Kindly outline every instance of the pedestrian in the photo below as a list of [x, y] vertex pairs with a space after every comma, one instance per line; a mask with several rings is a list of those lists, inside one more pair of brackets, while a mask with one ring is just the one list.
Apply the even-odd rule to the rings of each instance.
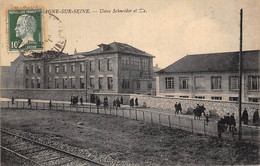
[[80, 102], [82, 106], [83, 104], [83, 99], [84, 98], [80, 97]]
[[248, 113], [246, 109], [245, 107], [241, 118], [242, 120], [243, 122], [244, 120], [244, 125], [248, 125]]
[[31, 99], [29, 97], [28, 102], [28, 107], [31, 107]]
[[116, 106], [116, 100], [114, 98], [113, 103], [113, 108], [117, 107]]
[[104, 109], [107, 109], [108, 105], [108, 98], [106, 96], [104, 99]]
[[176, 102], [174, 106], [175, 108], [175, 114], [178, 114], [179, 110], [178, 112], [178, 103]]
[[233, 112], [229, 119], [231, 126], [232, 127], [235, 132], [236, 130], [236, 123], [234, 115], [234, 114]]
[[50, 99], [49, 106], [50, 111], [52, 107], [52, 101]]
[[130, 107], [133, 107], [134, 105], [134, 99], [132, 97], [130, 100]]
[[135, 101], [135, 106], [138, 107], [138, 98], [136, 98]]
[[123, 104], [123, 97], [121, 95], [121, 104]]
[[223, 130], [224, 123], [223, 125], [223, 123], [224, 119], [222, 117], [217, 123], [218, 134], [218, 138], [221, 138]]
[[181, 102], [179, 102], [177, 106], [178, 108], [178, 112], [179, 110], [182, 115], [182, 109]]
[[12, 97], [11, 101], [12, 99], [12, 105], [14, 105], [15, 104], [14, 99], [14, 97]]
[[230, 118], [230, 114], [228, 112], [226, 116], [224, 116], [224, 122], [228, 127], [230, 132], [231, 130]]
[[118, 97], [116, 101], [117, 107], [120, 107], [120, 102]]
[[253, 124], [259, 124], [259, 113], [257, 108], [253, 115]]

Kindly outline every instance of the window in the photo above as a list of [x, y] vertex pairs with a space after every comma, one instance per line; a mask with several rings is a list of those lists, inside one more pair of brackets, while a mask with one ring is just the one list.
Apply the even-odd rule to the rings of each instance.
[[41, 82], [40, 84], [41, 79], [39, 78], [37, 78], [37, 88], [40, 88]]
[[48, 68], [48, 73], [51, 73], [51, 65], [49, 65]]
[[29, 88], [29, 79], [27, 77], [25, 80], [25, 88]]
[[59, 79], [57, 78], [55, 78], [54, 82], [55, 80], [55, 88], [58, 89], [59, 87]]
[[67, 73], [67, 64], [63, 64], [63, 73]]
[[71, 72], [74, 73], [75, 71], [75, 64], [71, 64]]
[[211, 97], [212, 100], [222, 100], [222, 97]]
[[67, 89], [67, 78], [63, 78], [63, 89]]
[[84, 89], [84, 78], [80, 78], [80, 89]]
[[90, 78], [90, 87], [94, 89], [95, 85], [94, 87], [95, 84], [94, 83], [94, 78]]
[[204, 77], [195, 77], [194, 81], [195, 79], [195, 89], [202, 90], [204, 90], [205, 86], [204, 88]]
[[200, 99], [205, 99], [205, 96], [195, 96], [195, 98]]
[[112, 69], [113, 64], [112, 59], [108, 59], [107, 62], [107, 70], [111, 71]]
[[113, 89], [113, 77], [107, 77], [107, 81], [108, 87], [109, 90]]
[[39, 65], [37, 65], [37, 73], [41, 73], [41, 66]]
[[30, 65], [31, 69], [31, 73], [34, 74], [35, 73], [35, 69], [33, 64], [31, 67]]
[[84, 72], [85, 71], [85, 67], [84, 63], [80, 63], [80, 72]]
[[34, 88], [34, 79], [32, 77], [31, 82], [31, 88]]
[[90, 71], [95, 71], [95, 67], [94, 64], [95, 66], [94, 61], [90, 61]]
[[98, 70], [101, 71], [101, 60], [98, 60]]
[[259, 98], [249, 98], [249, 102], [259, 102]]
[[50, 89], [51, 87], [51, 78], [48, 78], [47, 81], [47, 89]]
[[220, 76], [214, 77], [216, 76], [212, 77], [211, 78], [211, 89], [221, 89], [221, 77]]
[[152, 82], [149, 81], [147, 84], [147, 89], [152, 89]]
[[229, 101], [238, 101], [238, 97], [229, 97]]
[[248, 79], [248, 89], [251, 90], [259, 90], [259, 76], [249, 76]]
[[140, 90], [140, 81], [137, 81], [137, 89]]
[[128, 78], [124, 76], [123, 75], [122, 85], [122, 89], [129, 89], [130, 87], [130, 83], [129, 78]]
[[103, 89], [103, 77], [99, 77], [99, 89]]
[[235, 76], [230, 76], [229, 79], [229, 89], [232, 90], [238, 90], [239, 88], [239, 77]]
[[71, 89], [75, 89], [75, 78], [71, 78]]
[[188, 88], [188, 78], [186, 77], [180, 77], [179, 80], [180, 81], [179, 85], [181, 90], [189, 89]]
[[189, 98], [189, 96], [178, 96], [181, 98]]
[[55, 66], [55, 73], [58, 74], [59, 72], [59, 66]]
[[174, 78], [172, 77], [169, 77], [165, 78], [166, 89], [174, 89]]
[[25, 70], [26, 74], [29, 74], [29, 66], [26, 66]]

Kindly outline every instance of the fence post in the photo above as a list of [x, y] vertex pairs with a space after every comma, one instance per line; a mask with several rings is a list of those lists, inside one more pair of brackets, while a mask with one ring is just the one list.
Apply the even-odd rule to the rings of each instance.
[[135, 110], [136, 118], [137, 121], [137, 110]]
[[179, 127], [181, 127], [180, 116], [179, 117]]
[[160, 118], [160, 112], [159, 115], [159, 124], [161, 124], [160, 121], [161, 121]]
[[143, 121], [145, 121], [144, 112], [143, 110]]
[[45, 110], [45, 103], [43, 103], [43, 110]]
[[111, 108], [109, 109], [110, 113], [110, 117], [111, 115]]
[[124, 116], [124, 110], [122, 108], [123, 118]]
[[22, 102], [23, 104], [23, 110], [24, 108], [24, 102]]
[[58, 103], [56, 103], [56, 110], [58, 110]]
[[204, 120], [204, 135], [206, 135], [205, 122]]
[[193, 119], [191, 119], [191, 124], [192, 132], [193, 134]]
[[65, 110], [64, 106], [64, 102], [63, 105], [63, 110]]
[[16, 106], [18, 109], [18, 101], [16, 101]]
[[84, 105], [82, 105], [83, 109], [83, 113], [84, 111]]
[[171, 115], [168, 115], [169, 127], [171, 127], [170, 116]]
[[129, 110], [130, 120], [131, 118], [131, 109], [129, 109]]
[[151, 123], [153, 123], [152, 114], [151, 112]]
[[90, 114], [91, 112], [91, 104], [90, 106]]
[[71, 103], [70, 105], [70, 112], [71, 110]]
[[36, 101], [36, 111], [38, 107], [38, 103]]
[[117, 106], [116, 108], [116, 117], [117, 115]]
[[9, 100], [8, 102], [8, 109], [9, 107]]

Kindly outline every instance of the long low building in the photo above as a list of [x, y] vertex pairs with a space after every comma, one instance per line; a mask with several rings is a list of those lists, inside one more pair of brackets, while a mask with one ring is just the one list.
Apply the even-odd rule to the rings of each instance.
[[[158, 96], [162, 96], [184, 98], [192, 98], [216, 100], [234, 101], [238, 101], [239, 91], [239, 75], [238, 71], [239, 63], [239, 52], [225, 52], [223, 53], [214, 53], [204, 54], [188, 55], [165, 68], [157, 72], [156, 80], [157, 84], [156, 90]], [[260, 75], [259, 71], [260, 67], [260, 50], [253, 50], [251, 51], [244, 51], [242, 54], [243, 59], [242, 86], [242, 101], [249, 102], [260, 102], [260, 79]]]

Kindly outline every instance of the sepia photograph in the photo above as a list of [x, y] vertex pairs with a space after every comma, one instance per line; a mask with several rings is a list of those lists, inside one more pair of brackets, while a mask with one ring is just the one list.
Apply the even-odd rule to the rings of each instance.
[[260, 35], [260, 0], [252, 0], [139, 0], [47, 0], [43, 1], [31, 0], [0, 0], [0, 93], [1, 155], [0, 166], [86, 166], [90, 165], [111, 166], [163, 166], [240, 165], [260, 165]]

